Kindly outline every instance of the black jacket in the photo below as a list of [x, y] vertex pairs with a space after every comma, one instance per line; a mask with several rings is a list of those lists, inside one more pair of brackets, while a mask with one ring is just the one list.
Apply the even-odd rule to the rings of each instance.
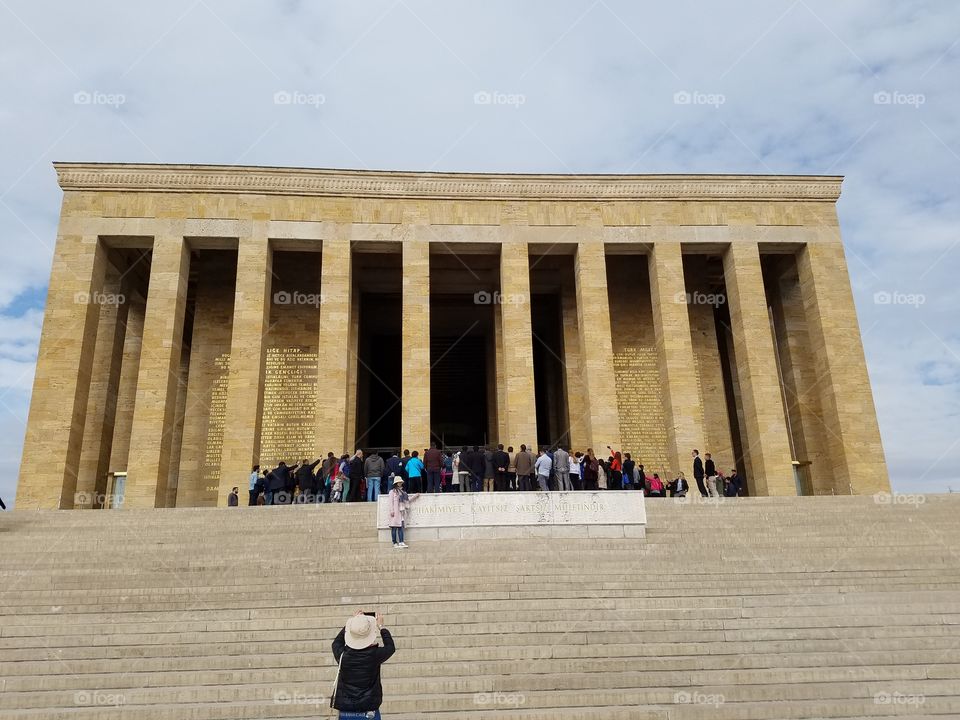
[[302, 465], [296, 470], [297, 482], [300, 488], [301, 492], [306, 492], [313, 493], [317, 492], [318, 486], [317, 479], [314, 473], [314, 468], [321, 462], [319, 459], [308, 465]]
[[379, 666], [395, 653], [395, 646], [389, 630], [381, 628], [380, 632], [383, 640], [383, 646], [372, 646], [359, 651], [345, 646], [345, 629], [342, 629], [333, 642], [332, 647], [335, 660], [340, 663], [341, 654], [344, 653], [337, 685], [334, 707], [339, 710], [347, 712], [367, 712], [379, 709], [382, 703], [383, 696]]
[[716, 476], [715, 464], [712, 459], [706, 459], [704, 467], [704, 473], [706, 477]]
[[355, 455], [350, 461], [349, 472], [349, 476], [352, 482], [356, 482], [358, 488], [360, 480], [364, 477], [364, 461]]
[[468, 451], [468, 465], [474, 479], [481, 480], [484, 478], [484, 472], [486, 467], [486, 463], [483, 451]]
[[267, 477], [268, 486], [268, 490], [272, 492], [283, 491], [291, 481], [290, 471], [289, 466], [279, 466], [270, 472]]
[[695, 479], [700, 480], [704, 478], [704, 472], [703, 463], [700, 457], [696, 456], [693, 463], [693, 471]]
[[509, 454], [505, 451], [499, 450], [494, 453], [494, 471], [499, 472], [499, 468], [503, 468], [505, 473], [509, 465]]

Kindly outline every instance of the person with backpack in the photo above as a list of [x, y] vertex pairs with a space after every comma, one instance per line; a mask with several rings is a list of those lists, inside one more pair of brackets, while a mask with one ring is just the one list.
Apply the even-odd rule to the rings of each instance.
[[[347, 622], [332, 643], [332, 649], [338, 668], [330, 703], [331, 707], [339, 711], [338, 717], [342, 720], [357, 718], [381, 719], [379, 708], [382, 704], [383, 696], [381, 677], [381, 667], [396, 651], [395, 644], [389, 631], [383, 627], [383, 619], [379, 612], [371, 615], [359, 609]], [[378, 629], [383, 642], [382, 646], [377, 644]]]

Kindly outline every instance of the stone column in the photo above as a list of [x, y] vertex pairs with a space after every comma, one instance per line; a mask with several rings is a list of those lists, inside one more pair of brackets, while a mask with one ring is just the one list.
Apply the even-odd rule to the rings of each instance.
[[753, 476], [747, 479], [757, 495], [797, 495], [773, 337], [763, 281], [758, 247], [756, 243], [735, 241], [728, 247], [723, 258], [725, 282], [730, 313], [733, 348], [741, 396], [746, 434], [743, 443]]
[[348, 240], [330, 239], [323, 241], [322, 258], [318, 367], [316, 427], [317, 435], [316, 449], [319, 457], [331, 451], [338, 455], [354, 449], [347, 447], [347, 420], [348, 370], [350, 363], [356, 363], [356, 357], [351, 355], [349, 347], [352, 309], [351, 282], [352, 269], [351, 244]]
[[130, 441], [142, 344], [143, 325], [145, 314], [145, 300], [138, 293], [128, 298], [125, 333], [118, 386], [115, 421], [108, 472], [126, 471], [128, 466]]
[[71, 507], [76, 486], [100, 310], [95, 301], [102, 291], [106, 266], [105, 251], [97, 236], [59, 235], [56, 244], [35, 373], [17, 492], [17, 507], [22, 509]]
[[135, 405], [133, 415], [128, 469], [123, 508], [149, 508], [165, 506], [179, 379], [190, 255], [189, 247], [182, 236], [161, 235], [154, 238]]
[[431, 368], [430, 343], [430, 249], [428, 240], [405, 239], [403, 243], [402, 256], [402, 356], [401, 411], [402, 422], [401, 435], [402, 447], [421, 450], [430, 446], [431, 438], [430, 413], [430, 376]]
[[561, 308], [563, 331], [563, 362], [565, 371], [564, 384], [567, 402], [567, 415], [569, 427], [569, 442], [572, 449], [585, 451], [589, 443], [587, 401], [583, 383], [580, 338], [580, 330], [577, 306], [577, 292], [573, 285], [566, 283], [561, 287]]
[[120, 271], [108, 264], [99, 316], [97, 335], [78, 474], [74, 498], [64, 498], [65, 504], [69, 500], [73, 501], [70, 507], [97, 508], [104, 502], [98, 495], [105, 486], [109, 464], [117, 403], [117, 394], [123, 351], [129, 293], [125, 293]]
[[593, 448], [598, 457], [603, 455], [607, 444], [619, 451], [621, 442], [620, 427], [616, 400], [617, 396], [609, 302], [606, 279], [606, 261], [603, 243], [597, 239], [579, 243], [575, 263], [575, 276], [580, 346], [580, 363], [584, 396], [578, 406], [584, 416], [588, 435], [586, 445]]
[[217, 506], [226, 506], [233, 486], [240, 488], [240, 497], [244, 499], [252, 466], [257, 463], [259, 457], [263, 408], [263, 391], [265, 375], [266, 337], [269, 329], [272, 293], [272, 253], [267, 235], [267, 224], [263, 221], [252, 221], [249, 234], [239, 238], [237, 268], [226, 399]]
[[503, 418], [499, 423], [506, 429], [506, 435], [498, 441], [506, 446], [512, 445], [518, 450], [521, 443], [536, 449], [538, 440], [537, 432], [533, 360], [533, 344], [530, 296], [530, 277], [528, 243], [509, 239], [501, 244], [501, 298], [507, 299], [494, 310], [501, 313], [502, 341], [503, 345], [502, 360], [505, 383]]
[[[679, 242], [657, 242], [652, 245], [648, 260], [654, 333], [666, 424], [668, 457], [674, 472], [688, 467], [692, 464], [691, 452], [695, 447], [703, 453], [712, 450], [705, 447], [704, 411], [698, 381], [698, 373], [692, 343], [687, 294], [685, 284], [681, 248]], [[721, 396], [713, 401], [723, 404], [725, 399]]]
[[797, 261], [800, 285], [807, 322], [819, 393], [836, 493], [841, 494], [865, 494], [890, 491], [890, 487], [882, 445], [843, 248], [838, 234], [827, 241], [808, 244], [799, 252]]

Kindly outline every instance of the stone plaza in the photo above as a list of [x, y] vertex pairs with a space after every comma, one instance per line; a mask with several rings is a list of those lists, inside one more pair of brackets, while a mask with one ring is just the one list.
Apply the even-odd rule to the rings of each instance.
[[711, 452], [720, 470], [744, 473], [749, 495], [855, 495], [890, 490], [837, 217], [842, 178], [834, 176], [652, 175], [538, 175], [394, 172], [222, 166], [56, 163], [63, 200], [16, 501], [20, 509], [102, 507], [123, 477], [122, 507], [224, 506], [232, 486], [242, 486], [252, 467], [354, 451], [489, 444], [550, 446], [561, 441], [576, 450], [623, 450], [667, 480], [690, 468], [690, 449]]

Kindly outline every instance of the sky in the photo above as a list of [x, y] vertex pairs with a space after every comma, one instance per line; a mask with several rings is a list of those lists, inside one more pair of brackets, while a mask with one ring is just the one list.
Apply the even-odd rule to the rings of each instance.
[[960, 200], [960, 4], [950, 0], [747, 0], [640, 3], [614, 0], [276, 1], [167, 0], [163, 3], [0, 0], [0, 455], [9, 468], [0, 474], [0, 496], [10, 505], [15, 489], [61, 198], [52, 161], [192, 163], [477, 172], [842, 174], [846, 177], [838, 207], [853, 290], [893, 489], [900, 493], [960, 491], [960, 331], [957, 326]]

